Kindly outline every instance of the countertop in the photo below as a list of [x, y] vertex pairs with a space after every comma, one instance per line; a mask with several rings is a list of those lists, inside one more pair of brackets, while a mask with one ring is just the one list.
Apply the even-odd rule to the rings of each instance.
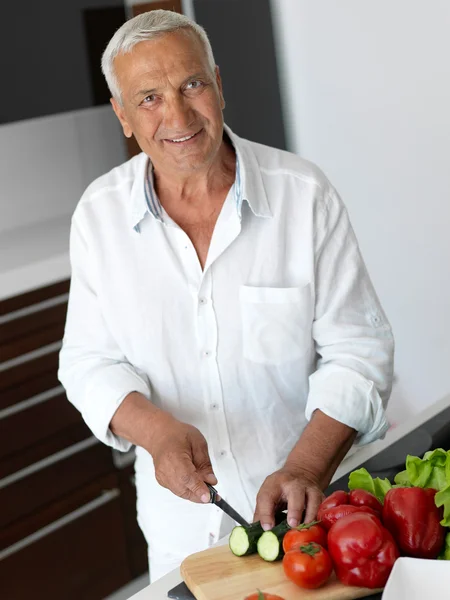
[[69, 248], [70, 215], [66, 215], [29, 226], [15, 229], [0, 233], [0, 300], [60, 281], [70, 276]]
[[[345, 478], [349, 472], [361, 466], [367, 461], [389, 448], [394, 444], [418, 428], [422, 426], [433, 436], [437, 435], [436, 440], [439, 445], [443, 434], [439, 438], [439, 432], [444, 428], [449, 430], [444, 434], [450, 438], [450, 395], [448, 395], [411, 418], [406, 422], [388, 431], [384, 439], [358, 449], [353, 449], [347, 456], [341, 464], [332, 480], [335, 484], [339, 485], [339, 480]], [[129, 600], [166, 600], [168, 591], [182, 582], [179, 568], [132, 596]], [[219, 544], [227, 543], [227, 539], [222, 539]]]

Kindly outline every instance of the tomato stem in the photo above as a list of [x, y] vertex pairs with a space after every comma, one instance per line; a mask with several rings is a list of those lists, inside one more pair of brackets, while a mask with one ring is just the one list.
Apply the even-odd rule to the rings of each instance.
[[311, 542], [307, 544], [300, 547], [300, 551], [305, 554], [307, 554], [312, 557], [319, 552], [320, 552], [321, 548], [320, 545], [317, 544], [313, 542]]
[[320, 524], [322, 522], [319, 520], [315, 521], [313, 521], [309, 523], [305, 523], [301, 524], [296, 527], [292, 528], [293, 529], [301, 531], [302, 530], [306, 530], [311, 528], [312, 526]]

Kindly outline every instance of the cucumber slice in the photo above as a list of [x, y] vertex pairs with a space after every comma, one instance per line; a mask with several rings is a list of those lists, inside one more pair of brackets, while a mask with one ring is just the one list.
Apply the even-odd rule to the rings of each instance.
[[[250, 555], [257, 552], [257, 542], [264, 532], [259, 521], [246, 526], [235, 526], [230, 534], [229, 543], [230, 550], [238, 557]], [[280, 511], [275, 514], [276, 526], [286, 521], [286, 514]]]
[[247, 527], [239, 526], [234, 527], [230, 535], [229, 542], [229, 546], [232, 552], [237, 556], [245, 556], [253, 554], [257, 551], [257, 542], [259, 538], [264, 532], [259, 522], [257, 522]]
[[271, 530], [264, 532], [257, 541], [257, 550], [260, 557], [269, 562], [279, 560], [283, 557], [284, 553], [282, 544], [284, 536], [290, 528], [286, 520], [285, 520]]

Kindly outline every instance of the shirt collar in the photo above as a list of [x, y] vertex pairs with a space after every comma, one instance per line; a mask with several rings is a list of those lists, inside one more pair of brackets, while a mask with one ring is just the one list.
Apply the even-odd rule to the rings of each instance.
[[249, 142], [239, 137], [225, 124], [224, 129], [234, 147], [236, 154], [236, 185], [237, 207], [239, 216], [241, 216], [242, 203], [245, 199], [255, 216], [262, 217], [273, 217], [269, 204], [265, 188], [263, 183], [259, 164]]
[[135, 161], [134, 178], [131, 190], [130, 201], [130, 225], [139, 233], [139, 224], [148, 212], [148, 207], [145, 188], [147, 173], [149, 165], [149, 160], [147, 155], [143, 152], [142, 152], [131, 160]]
[[[228, 126], [224, 124], [224, 129], [230, 140], [236, 152], [236, 168], [235, 191], [237, 214], [241, 217], [243, 200], [247, 202], [255, 216], [262, 217], [272, 217], [272, 215], [263, 183], [258, 162], [248, 142], [238, 137]], [[135, 160], [137, 161], [134, 180], [131, 192], [131, 225], [139, 233], [139, 224], [148, 213], [163, 223], [162, 208], [154, 188], [152, 163], [145, 153], [141, 153]]]

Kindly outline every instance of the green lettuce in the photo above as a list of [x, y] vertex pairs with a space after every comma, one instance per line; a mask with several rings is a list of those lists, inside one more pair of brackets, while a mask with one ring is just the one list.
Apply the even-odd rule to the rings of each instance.
[[441, 490], [436, 493], [435, 498], [435, 503], [437, 507], [443, 507], [444, 510], [443, 515], [443, 519], [440, 524], [446, 527], [450, 527], [450, 484], [448, 486]]
[[394, 479], [394, 483], [399, 487], [411, 487], [412, 485], [407, 472], [408, 471], [404, 470], [396, 475]]
[[[422, 459], [414, 456], [408, 455], [406, 461], [406, 474], [410, 484], [416, 487], [429, 488], [440, 490], [449, 485], [450, 481], [447, 477], [450, 475], [450, 462], [449, 460], [450, 454], [442, 449], [438, 449], [425, 453]], [[396, 475], [395, 483], [400, 483], [405, 472]]]
[[350, 473], [348, 486], [349, 490], [358, 489], [363, 489], [375, 495], [380, 502], [383, 503], [385, 495], [392, 487], [392, 485], [388, 479], [372, 478], [368, 471], [363, 468], [361, 468]]
[[450, 533], [446, 533], [444, 545], [438, 557], [438, 560], [450, 560]]

